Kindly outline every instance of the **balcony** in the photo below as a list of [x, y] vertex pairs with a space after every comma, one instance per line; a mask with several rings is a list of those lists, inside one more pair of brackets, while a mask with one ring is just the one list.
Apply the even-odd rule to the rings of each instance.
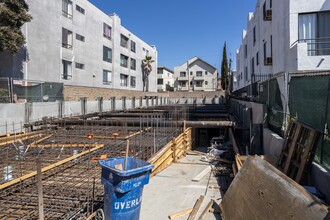
[[313, 39], [301, 39], [292, 44], [291, 48], [293, 55], [296, 59], [291, 61], [296, 62], [297, 70], [326, 70], [330, 69], [330, 38], [317, 38]]

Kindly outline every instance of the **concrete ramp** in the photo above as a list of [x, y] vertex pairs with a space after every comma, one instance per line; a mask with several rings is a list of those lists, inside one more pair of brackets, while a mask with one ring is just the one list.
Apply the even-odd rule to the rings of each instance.
[[297, 220], [319, 220], [330, 219], [330, 215], [328, 207], [320, 202], [317, 198], [309, 194], [304, 188], [288, 177], [264, 160], [257, 156], [251, 157], [250, 155], [244, 163], [242, 168], [235, 177], [224, 197], [220, 205], [222, 210], [222, 215], [225, 220], [239, 220], [252, 219], [257, 220], [261, 219], [274, 220], [284, 219]]

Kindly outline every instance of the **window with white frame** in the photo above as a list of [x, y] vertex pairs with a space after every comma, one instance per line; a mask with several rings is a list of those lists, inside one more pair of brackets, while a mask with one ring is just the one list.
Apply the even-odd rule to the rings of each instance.
[[122, 34], [121, 33], [121, 38], [120, 42], [121, 46], [127, 48], [128, 46], [128, 41], [129, 39], [125, 36]]
[[163, 85], [163, 79], [158, 79], [157, 82], [158, 85]]
[[136, 43], [133, 41], [131, 41], [131, 51], [135, 53], [136, 51]]
[[185, 81], [179, 81], [179, 86], [182, 87], [186, 87], [187, 82]]
[[76, 33], [76, 39], [80, 41], [85, 42], [85, 37]]
[[112, 84], [111, 83], [111, 71], [107, 70], [103, 70], [103, 84], [108, 85]]
[[122, 74], [120, 74], [120, 85], [123, 86], [127, 87], [128, 85], [128, 75]]
[[85, 69], [85, 65], [81, 63], [75, 62], [75, 67], [78, 69], [83, 69], [81, 70]]
[[136, 60], [132, 58], [130, 58], [130, 67], [132, 70], [136, 70]]
[[111, 40], [112, 33], [110, 32], [112, 32], [112, 28], [108, 25], [105, 23], [103, 23], [103, 36]]
[[76, 5], [76, 10], [82, 14], [85, 14], [85, 9], [84, 9], [78, 5]]
[[62, 61], [62, 71], [61, 78], [65, 80], [70, 80], [72, 77], [72, 63], [71, 61], [63, 60]]
[[203, 76], [203, 72], [201, 71], [197, 71], [196, 73], [196, 77], [202, 77]]
[[72, 5], [72, 1], [68, 0], [62, 0], [62, 15], [65, 17], [72, 19], [72, 14], [73, 12], [72, 13], [73, 9], [72, 11], [73, 6]]
[[128, 57], [122, 54], [120, 56], [120, 65], [123, 67], [127, 68], [128, 66]]
[[202, 87], [203, 85], [203, 81], [195, 81], [195, 86], [198, 87]]
[[68, 30], [64, 28], [62, 28], [62, 47], [69, 49], [73, 48], [72, 47], [72, 31]]
[[111, 63], [112, 61], [112, 49], [105, 46], [103, 46], [103, 61], [105, 61]]
[[131, 76], [130, 79], [130, 83], [131, 87], [135, 88], [136, 86], [136, 77], [135, 76]]
[[180, 77], [186, 77], [186, 72], [182, 71], [181, 73], [180, 71]]

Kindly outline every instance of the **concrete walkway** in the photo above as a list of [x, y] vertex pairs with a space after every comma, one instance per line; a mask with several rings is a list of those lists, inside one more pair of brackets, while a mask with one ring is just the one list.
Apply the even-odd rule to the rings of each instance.
[[[210, 171], [207, 175], [205, 175], [198, 183], [191, 180], [210, 165], [208, 163], [200, 161], [201, 156], [197, 155], [187, 155], [187, 157], [181, 159], [178, 163], [174, 163], [166, 169], [150, 179], [150, 183], [144, 187], [141, 211], [140, 216], [140, 220], [166, 220], [170, 214], [173, 214], [193, 207], [200, 195], [204, 195], [205, 197], [196, 218], [197, 219], [212, 198], [218, 204], [221, 200], [221, 195], [218, 183], [216, 179]], [[219, 214], [208, 213], [204, 219], [220, 219]], [[184, 216], [176, 218], [178, 220], [188, 219], [188, 214]]]

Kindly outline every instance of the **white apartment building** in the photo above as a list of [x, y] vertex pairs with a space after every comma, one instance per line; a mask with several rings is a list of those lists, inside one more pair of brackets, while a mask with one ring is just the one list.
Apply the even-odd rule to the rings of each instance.
[[248, 17], [247, 30], [243, 30], [242, 43], [237, 52], [236, 60], [237, 70], [233, 80], [233, 91], [245, 88], [249, 96], [251, 96], [252, 84], [256, 82], [266, 80], [273, 75], [281, 73], [321, 70], [330, 70], [330, 0], [315, 0], [311, 1], [301, 0], [283, 0], [279, 1], [265, 0], [258, 0], [256, 6], [255, 12], [249, 13]]
[[197, 57], [194, 57], [186, 62], [180, 66], [174, 67], [174, 85], [175, 91], [217, 91], [217, 81], [218, 73], [216, 68], [201, 59]]
[[50, 82], [59, 82], [65, 85], [107, 88], [143, 91], [142, 62], [146, 55], [151, 56], [154, 61], [152, 65], [152, 71], [149, 76], [149, 91], [157, 92], [157, 51], [155, 47], [149, 45], [121, 25], [121, 19], [116, 14], [107, 15], [88, 1], [84, 0], [58, 0], [54, 1], [36, 0], [27, 0], [29, 7], [29, 13], [33, 16], [33, 20], [23, 26], [22, 30], [26, 38], [26, 44], [19, 54], [13, 56], [9, 53], [0, 53], [0, 73], [2, 77], [11, 77], [17, 79], [34, 80]]
[[157, 90], [160, 91], [173, 91], [174, 87], [174, 75], [173, 71], [167, 68], [162, 66], [163, 67], [158, 67], [157, 74]]

